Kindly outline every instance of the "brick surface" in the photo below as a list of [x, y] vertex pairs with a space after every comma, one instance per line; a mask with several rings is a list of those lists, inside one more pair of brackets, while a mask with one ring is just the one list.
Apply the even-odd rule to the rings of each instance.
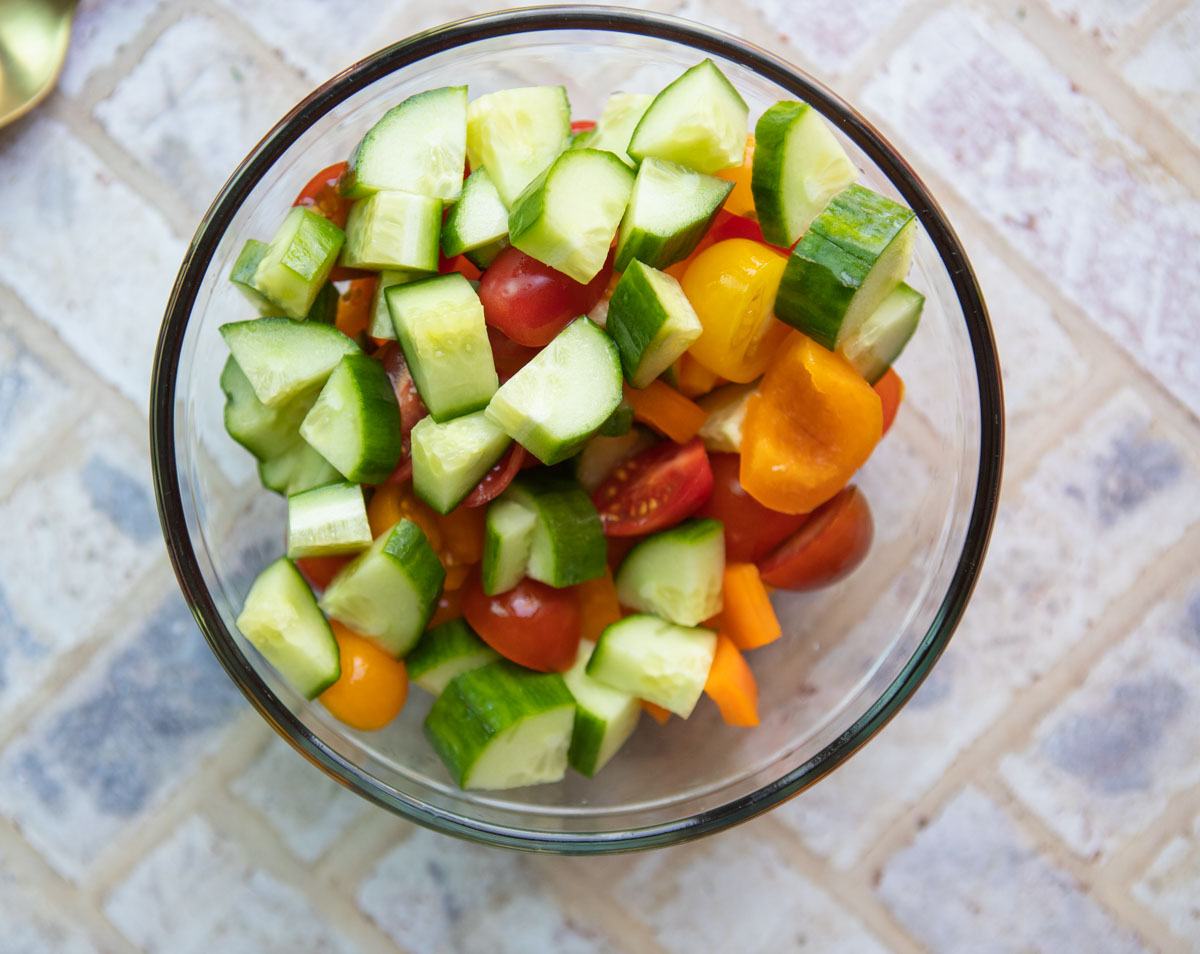
[[53, 369], [48, 368], [42, 360], [31, 352], [12, 334], [0, 330], [0, 470], [20, 468], [25, 462], [26, 456], [41, 451], [41, 438], [75, 410], [70, 401], [71, 389]]
[[1017, 950], [1030, 954], [1061, 954], [1068, 951], [1087, 951], [1093, 954], [1131, 954], [1147, 950], [1130, 931], [1121, 927], [1066, 873], [1056, 868], [1035, 850], [1000, 809], [979, 791], [969, 788], [953, 798], [936, 818], [916, 836], [911, 845], [897, 854], [884, 869], [877, 891], [899, 921], [934, 954], [1000, 954]]
[[80, 926], [73, 925], [64, 917], [60, 905], [34, 884], [24, 871], [7, 856], [4, 848], [0, 846], [0, 924], [4, 925], [0, 937], [0, 954], [99, 954], [100, 949]]
[[[0, 280], [10, 285], [45, 323], [58, 332], [100, 375], [141, 408], [147, 405], [153, 349], [161, 317], [183, 249], [158, 212], [106, 169], [95, 154], [58, 121], [36, 118], [0, 135], [0, 205], [5, 209], [5, 227], [0, 233]], [[113, 241], [114, 229], [119, 229], [120, 240]]]
[[109, 65], [140, 31], [146, 19], [164, 5], [164, 0], [81, 0], [76, 10], [68, 53], [59, 81], [59, 88], [73, 96], [89, 92], [92, 87], [89, 81], [96, 70]]
[[1123, 72], [1125, 79], [1194, 141], [1200, 144], [1200, 64], [1195, 54], [1200, 45], [1200, 2], [1193, 2], [1180, 9], [1178, 13], [1159, 28], [1125, 66]]
[[1111, 48], [1132, 25], [1153, 6], [1153, 0], [1045, 0], [1046, 5], [1058, 16], [1072, 27], [1087, 35], [1106, 48]]
[[219, 950], [223, 954], [355, 954], [359, 949], [318, 913], [300, 891], [257, 866], [233, 840], [213, 829], [206, 821], [194, 815], [184, 820], [168, 839], [158, 846], [106, 900], [103, 908], [113, 923], [147, 954], [205, 954]]
[[1041, 53], [1013, 30], [957, 8], [932, 15], [897, 51], [864, 91], [864, 102], [886, 126], [898, 130], [911, 152], [939, 172], [1037, 268], [1138, 361], [1194, 410], [1200, 413], [1200, 352], [1190, 346], [1200, 314], [1200, 205]]
[[1196, 816], [1188, 831], [1170, 839], [1155, 858], [1143, 877], [1132, 886], [1132, 894], [1166, 923], [1179, 939], [1194, 942], [1200, 939], [1200, 816]]

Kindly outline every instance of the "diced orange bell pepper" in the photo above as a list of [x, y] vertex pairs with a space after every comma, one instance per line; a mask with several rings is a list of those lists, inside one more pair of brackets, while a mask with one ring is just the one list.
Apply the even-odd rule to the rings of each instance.
[[579, 600], [581, 624], [581, 638], [596, 642], [607, 626], [620, 620], [622, 615], [611, 570], [606, 570], [605, 575], [579, 584], [574, 588]]
[[681, 394], [663, 381], [656, 379], [643, 389], [625, 387], [625, 399], [633, 409], [635, 418], [648, 424], [677, 443], [685, 443], [695, 436], [707, 418], [707, 413], [697, 404]]
[[781, 628], [756, 565], [752, 563], [730, 563], [725, 566], [723, 585], [723, 609], [721, 615], [721, 631], [729, 637], [739, 650], [755, 649], [774, 641], [782, 635]]
[[716, 176], [734, 183], [734, 187], [722, 207], [731, 213], [752, 218], [757, 217], [751, 186], [755, 143], [754, 132], [747, 133], [743, 163], [739, 166], [717, 172]]
[[660, 725], [665, 723], [669, 720], [671, 713], [670, 711], [653, 703], [643, 699], [638, 699], [639, 703], [642, 709], [651, 715]]
[[408, 484], [387, 484], [376, 488], [367, 509], [369, 525], [373, 536], [377, 537], [392, 527], [401, 519], [408, 519], [417, 525], [424, 533], [432, 548], [440, 554], [443, 546], [443, 537], [438, 515], [427, 505], [415, 497]]
[[798, 332], [792, 332], [748, 403], [744, 423], [739, 479], [745, 491], [765, 506], [786, 513], [808, 513], [833, 497], [867, 460], [882, 434], [882, 408], [879, 396], [846, 360]]
[[737, 726], [755, 726], [759, 724], [757, 709], [757, 685], [752, 672], [730, 637], [722, 633], [718, 635], [716, 650], [704, 690], [717, 705], [724, 720], [729, 724]]
[[872, 387], [880, 397], [882, 408], [882, 433], [886, 434], [893, 423], [905, 393], [905, 387], [903, 381], [893, 368], [889, 368], [885, 373]]
[[370, 317], [370, 311], [377, 279], [373, 278], [358, 278], [350, 281], [347, 290], [338, 297], [335, 328], [354, 340], [368, 329]]
[[674, 367], [679, 392], [689, 398], [695, 398], [706, 394], [713, 390], [722, 380], [719, 376], [705, 367], [685, 352], [676, 361]]

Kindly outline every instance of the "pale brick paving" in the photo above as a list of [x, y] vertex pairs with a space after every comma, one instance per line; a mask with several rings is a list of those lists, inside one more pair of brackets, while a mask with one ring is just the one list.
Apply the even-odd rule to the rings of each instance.
[[[1039, 18], [998, 27], [982, 3], [863, 2], [851, 5], [715, 0], [653, 2], [793, 55], [879, 118], [908, 154], [944, 179], [989, 225], [967, 243], [991, 307], [1006, 377], [1010, 447], [1025, 479], [1008, 487], [987, 569], [960, 634], [913, 702], [863, 754], [776, 814], [813, 852], [800, 861], [753, 824], [683, 848], [617, 859], [564, 859], [538, 864], [406, 827], [395, 842], [352, 838], [373, 811], [275, 740], [246, 766], [227, 729], [245, 706], [202, 643], [179, 597], [135, 588], [162, 556], [142, 446], [122, 435], [141, 429], [154, 332], [185, 244], [153, 199], [169, 195], [198, 213], [249, 146], [308, 88], [375, 48], [452, 16], [484, 10], [475, 0], [448, 5], [181, 0], [82, 0], [58, 104], [0, 134], [0, 281], [94, 373], [58, 380], [59, 358], [29, 351], [6, 314], [0, 337], [0, 516], [9, 544], [0, 556], [0, 813], [137, 948], [151, 954], [206, 952], [611, 952], [791, 950], [859, 954], [888, 950], [1131, 952], [1200, 944], [1200, 789], [1196, 784], [1196, 600], [1185, 585], [1121, 634], [1112, 632], [1110, 609], [1155, 603], [1138, 588], [1200, 516], [1195, 449], [1200, 429], [1177, 412], [1158, 420], [1133, 363], [1115, 370], [1086, 323], [1101, 327], [1193, 411], [1200, 411], [1195, 197], [1168, 177], [1132, 138], [1127, 103], [1088, 99], [1027, 35]], [[1200, 142], [1199, 3], [1035, 0], [1071, 27], [1076, 58], [1094, 56], [1184, 132]], [[107, 936], [76, 923], [51, 884], [7, 863], [0, 838], [0, 954], [107, 952]], [[1067, 872], [1111, 878], [1106, 859], [1142, 839], [1147, 862], [1102, 895], [1145, 910], [1142, 938]], [[1045, 831], [1036, 846], [1004, 809], [971, 784], [974, 771], [999, 779]], [[1066, 665], [1078, 687], [1029, 714], [1041, 677]], [[889, 451], [898, 481], [922, 481], [927, 464], [898, 441]], [[651, 943], [634, 943], [595, 914], [616, 905]], [[1030, 289], [1036, 272], [1081, 313], [1068, 318]], [[100, 386], [133, 402], [100, 402], [129, 419], [119, 426], [90, 412]], [[1110, 398], [1086, 408], [1077, 395], [1100, 374]], [[884, 543], [902, 533], [885, 498], [877, 508]], [[252, 851], [235, 836], [244, 824], [272, 830]], [[916, 387], [913, 408], [938, 418]], [[40, 446], [54, 433], [69, 435], [61, 449]], [[968, 759], [981, 738], [995, 757]], [[197, 817], [210, 794], [223, 810]]]

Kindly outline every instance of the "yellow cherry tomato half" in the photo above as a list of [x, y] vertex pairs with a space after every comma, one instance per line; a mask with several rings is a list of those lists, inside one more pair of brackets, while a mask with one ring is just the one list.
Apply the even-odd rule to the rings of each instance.
[[338, 645], [341, 668], [340, 678], [319, 697], [324, 706], [340, 721], [356, 729], [367, 731], [383, 728], [395, 718], [404, 705], [408, 690], [408, 677], [403, 661], [393, 658], [369, 640], [336, 621], [330, 621]]
[[688, 267], [680, 284], [703, 326], [703, 332], [687, 352], [710, 371], [733, 382], [748, 383], [762, 375], [790, 329], [773, 316], [776, 293], [788, 259], [761, 243], [747, 239], [735, 238], [716, 243], [701, 253]]

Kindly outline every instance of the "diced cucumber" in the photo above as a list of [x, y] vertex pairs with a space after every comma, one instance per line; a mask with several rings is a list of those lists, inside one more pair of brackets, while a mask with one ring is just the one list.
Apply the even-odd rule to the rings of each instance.
[[601, 683], [658, 705], [684, 718], [689, 716], [703, 691], [716, 649], [717, 634], [709, 629], [680, 626], [649, 614], [634, 614], [606, 627], [584, 671]]
[[433, 273], [437, 271], [442, 209], [441, 199], [399, 191], [381, 191], [354, 203], [346, 220], [346, 240], [340, 263], [348, 267], [382, 270], [409, 270]]
[[902, 281], [884, 300], [875, 311], [841, 342], [838, 349], [870, 384], [876, 383], [900, 355], [917, 328], [924, 303], [924, 296]]
[[575, 664], [562, 676], [576, 703], [576, 712], [568, 760], [571, 767], [588, 777], [593, 777], [612, 757], [632, 734], [637, 725], [641, 710], [639, 700], [630, 693], [611, 688], [588, 675], [585, 669], [596, 644], [587, 640], [581, 640]]
[[704, 328], [675, 277], [633, 259], [621, 276], [609, 302], [606, 330], [616, 343], [626, 378], [634, 388], [643, 388], [650, 384], [700, 337]]
[[351, 481], [378, 484], [387, 478], [396, 467], [403, 450], [399, 408], [393, 388], [380, 362], [360, 353], [344, 357], [328, 378], [315, 403], [300, 425], [300, 435], [342, 474]]
[[430, 416], [422, 418], [411, 430], [411, 445], [414, 493], [439, 513], [448, 514], [465, 498], [501, 457], [511, 442], [507, 434], [481, 410], [440, 423]]
[[527, 570], [537, 517], [532, 509], [512, 499], [502, 497], [489, 503], [486, 518], [484, 548], [481, 569], [481, 580], [484, 593], [490, 596], [509, 590], [524, 578]]
[[606, 569], [607, 543], [596, 507], [583, 489], [576, 481], [555, 473], [530, 473], [521, 476], [503, 493], [502, 499], [513, 501], [529, 510], [536, 516], [526, 573], [531, 578], [555, 587], [569, 586], [602, 576]]
[[443, 623], [424, 632], [418, 642], [405, 658], [405, 666], [410, 680], [433, 695], [439, 695], [454, 677], [464, 672], [479, 668], [500, 658], [498, 653], [483, 642], [463, 619], [459, 618]]
[[835, 197], [813, 223], [790, 255], [778, 291], [775, 304], [775, 316], [832, 350], [874, 312], [906, 275], [911, 264], [916, 222], [912, 211], [893, 201], [854, 184]]
[[385, 294], [395, 330], [419, 393], [435, 420], [441, 422], [484, 408], [497, 390], [498, 382], [482, 306], [474, 288], [459, 272], [390, 287]]
[[724, 453], [740, 453], [743, 423], [749, 398], [757, 389], [758, 381], [746, 384], [731, 384], [723, 386], [698, 399], [698, 404], [709, 414], [698, 433], [709, 452]]
[[472, 263], [481, 270], [488, 268], [499, 254], [511, 245], [507, 236], [506, 237], [478, 248], [466, 251], [462, 254]]
[[629, 155], [639, 162], [651, 156], [682, 164], [707, 174], [742, 164], [747, 134], [748, 105], [711, 59], [706, 59], [685, 72], [657, 95], [635, 128], [628, 149]]
[[671, 622], [686, 626], [693, 626], [719, 613], [722, 608], [722, 586], [725, 557], [724, 528], [720, 521], [706, 518], [689, 520], [647, 538], [636, 545], [622, 563], [615, 578], [619, 602], [630, 608], [655, 614]]
[[615, 437], [629, 433], [633, 423], [634, 415], [632, 406], [623, 400], [596, 432], [598, 436]]
[[277, 456], [261, 460], [258, 466], [260, 480], [264, 487], [286, 496], [290, 496], [332, 483], [341, 481], [343, 477], [330, 463], [297, 434], [294, 443]]
[[616, 467], [620, 462], [651, 446], [656, 442], [656, 438], [645, 429], [634, 427], [624, 435], [612, 437], [598, 435], [590, 439], [575, 460], [575, 478], [588, 493], [593, 492]]
[[327, 280], [317, 294], [305, 318], [306, 321], [330, 325], [334, 325], [336, 321], [339, 294], [334, 284]]
[[561, 780], [565, 772], [574, 722], [575, 702], [559, 673], [537, 673], [505, 660], [500, 660], [455, 676], [435, 701], [424, 722], [424, 731], [456, 782], [463, 789], [505, 789]]
[[462, 188], [462, 175], [466, 157], [467, 86], [434, 89], [413, 95], [391, 109], [366, 133], [353, 152], [341, 185], [342, 194], [359, 200], [382, 190], [401, 190], [450, 202], [457, 198]]
[[482, 168], [473, 171], [462, 188], [462, 195], [443, 223], [441, 235], [441, 246], [444, 256], [451, 257], [500, 243], [508, 236], [508, 211], [486, 169]]
[[293, 207], [264, 251], [252, 279], [253, 286], [285, 315], [297, 319], [304, 319], [325, 284], [343, 246], [345, 235], [339, 227], [324, 217], [304, 207]]
[[699, 173], [685, 166], [654, 158], [647, 158], [641, 163], [620, 229], [614, 267], [617, 272], [623, 272], [634, 258], [657, 269], [664, 269], [687, 258], [706, 232], [734, 185], [731, 181]]
[[565, 151], [514, 200], [509, 216], [508, 228], [510, 243], [533, 257], [581, 283], [589, 283], [601, 270], [627, 205], [634, 181], [634, 174], [613, 153], [589, 149]]
[[357, 344], [333, 326], [299, 321], [286, 318], [261, 318], [222, 325], [219, 330], [237, 363], [249, 381], [258, 399], [267, 406], [275, 406], [305, 392], [319, 389], [344, 356], [361, 352]]
[[437, 606], [445, 574], [441, 563], [420, 528], [409, 520], [402, 519], [389, 531], [379, 535], [367, 550], [338, 572], [322, 595], [320, 605], [327, 615], [374, 641], [387, 652], [398, 657], [404, 656], [417, 641]]
[[284, 678], [309, 699], [315, 698], [340, 677], [340, 661], [338, 647], [332, 631], [308, 585], [290, 560], [281, 557], [261, 572], [252, 585], [235, 624], [246, 638]]
[[471, 170], [485, 168], [505, 205], [510, 206], [533, 179], [540, 174], [567, 145], [570, 134], [570, 109], [565, 88], [558, 86], [539, 86], [504, 90], [480, 96], [469, 104], [467, 114], [467, 151]]
[[789, 247], [801, 236], [833, 197], [854, 182], [858, 172], [823, 117], [807, 103], [782, 100], [765, 111], [756, 125], [751, 188], [757, 215], [765, 239], [772, 244]]
[[282, 315], [281, 310], [270, 301], [254, 284], [255, 273], [268, 247], [267, 243], [256, 239], [248, 239], [244, 245], [233, 265], [229, 277], [231, 281], [255, 308], [260, 315]]
[[287, 556], [291, 559], [352, 553], [366, 549], [372, 542], [362, 487], [357, 484], [339, 482], [293, 495], [288, 498]]
[[496, 391], [487, 407], [487, 414], [514, 439], [545, 464], [551, 465], [566, 459], [578, 450], [620, 404], [622, 396], [622, 376], [616, 346], [608, 336], [587, 318], [578, 318], [562, 331], [527, 364]]
[[257, 397], [249, 380], [232, 355], [226, 361], [220, 379], [220, 386], [226, 397], [224, 412], [225, 427], [231, 437], [260, 459], [276, 457], [288, 451], [298, 438], [298, 426], [316, 398], [316, 391], [302, 393], [291, 399], [272, 406], [265, 405]]
[[613, 93], [608, 99], [595, 128], [588, 133], [583, 141], [573, 142], [572, 148], [590, 148], [612, 152], [628, 166], [635, 167], [637, 163], [629, 156], [627, 151], [632, 133], [655, 97], [649, 94], [631, 93]]
[[392, 286], [405, 284], [424, 279], [429, 277], [426, 273], [390, 270], [380, 272], [373, 295], [368, 333], [372, 337], [377, 339], [396, 340], [396, 335], [386, 297], [386, 290]]

